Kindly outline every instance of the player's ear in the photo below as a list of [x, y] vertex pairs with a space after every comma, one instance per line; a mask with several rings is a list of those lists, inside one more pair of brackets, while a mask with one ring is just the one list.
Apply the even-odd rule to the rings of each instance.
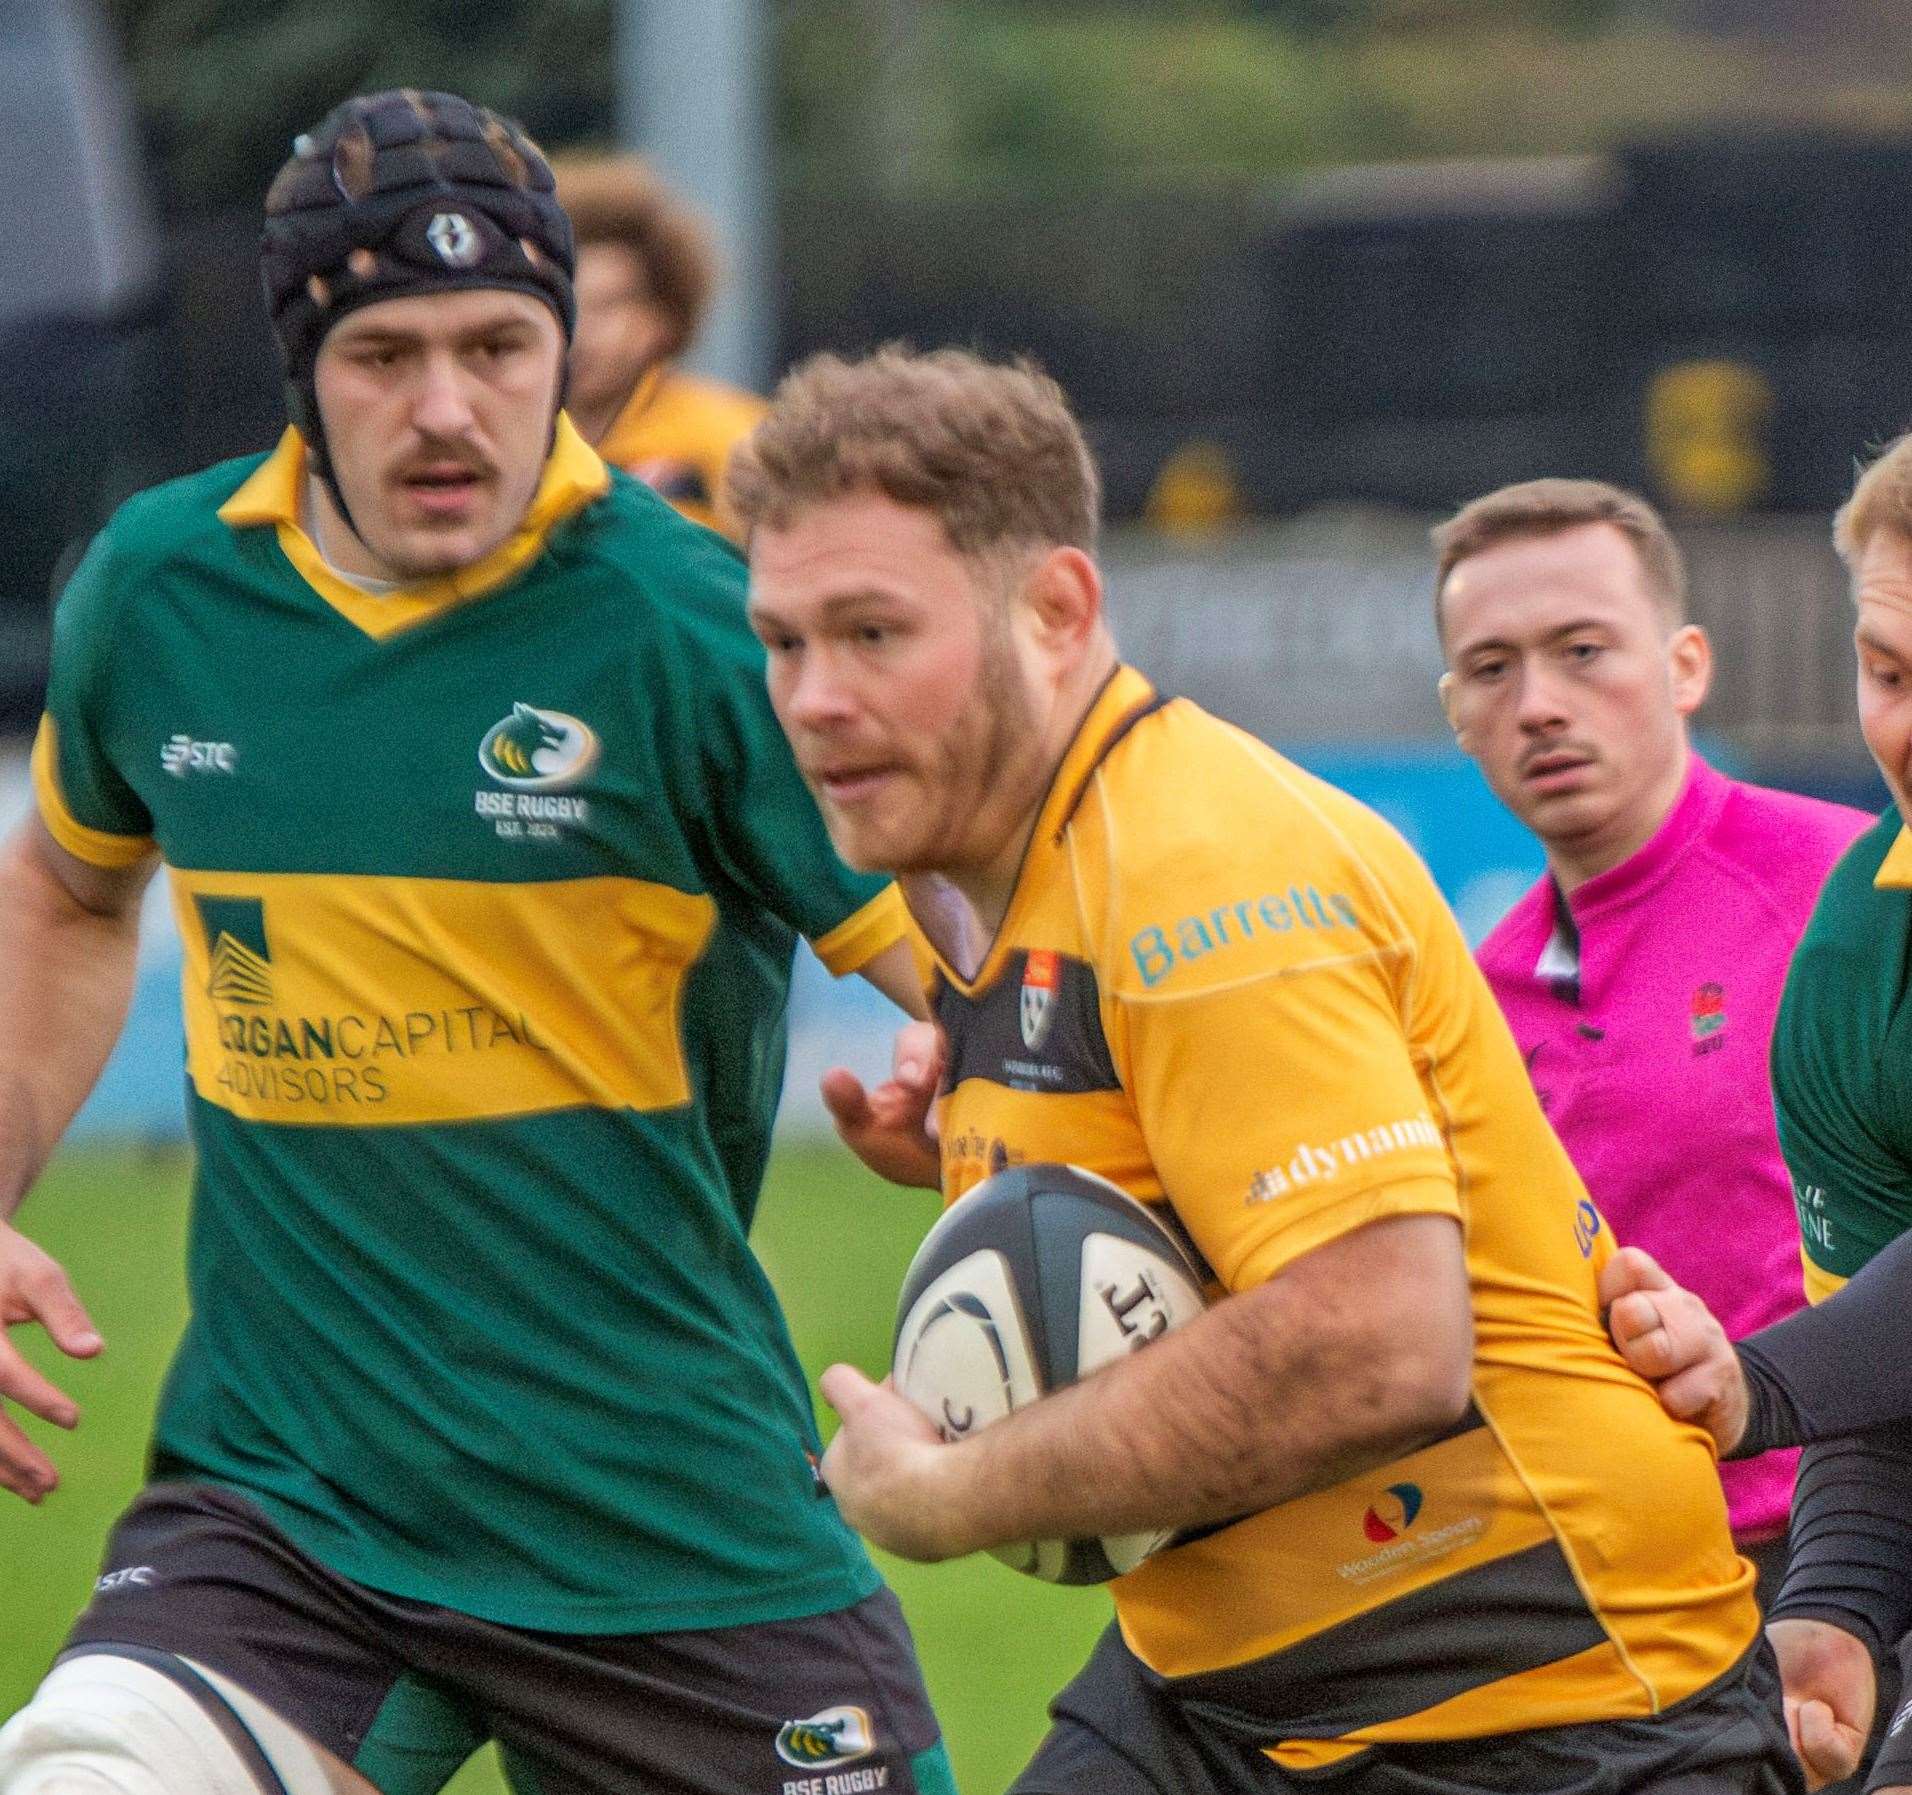
[[1094, 560], [1082, 550], [1067, 545], [1048, 550], [1032, 567], [1025, 584], [1024, 597], [1040, 635], [1058, 647], [1086, 640], [1103, 616], [1102, 582]]
[[1463, 728], [1457, 709], [1457, 690], [1454, 674], [1450, 671], [1442, 673], [1437, 683], [1437, 693], [1444, 716], [1459, 745], [1466, 751]]
[[1710, 688], [1712, 661], [1710, 642], [1704, 630], [1696, 624], [1686, 624], [1674, 631], [1667, 643], [1668, 662], [1674, 706], [1681, 717], [1690, 717], [1703, 702]]

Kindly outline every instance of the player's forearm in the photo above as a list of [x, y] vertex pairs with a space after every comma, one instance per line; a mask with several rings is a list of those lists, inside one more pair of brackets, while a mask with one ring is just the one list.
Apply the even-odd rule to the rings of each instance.
[[[1203, 1525], [1244, 1515], [1347, 1480], [1434, 1437], [1461, 1418], [1469, 1396], [1473, 1344], [1463, 1278], [1456, 1302], [1416, 1303], [1425, 1265], [1414, 1265], [1430, 1226], [1459, 1235], [1444, 1218], [1407, 1218], [1380, 1228], [1399, 1231], [1381, 1258], [1400, 1258], [1398, 1267], [1369, 1262], [1373, 1285], [1284, 1277], [1224, 1302], [1118, 1365], [1017, 1413], [938, 1455], [954, 1550], [968, 1551], [1015, 1540]], [[1390, 1286], [1389, 1269], [1398, 1270], [1401, 1301], [1363, 1301]]]
[[1791, 1556], [1783, 1586], [1768, 1618], [1808, 1618], [1838, 1626], [1879, 1655], [1912, 1626], [1912, 1435], [1900, 1427], [1807, 1448], [1801, 1464], [1791, 1523]]
[[1912, 1311], [1912, 1231], [1885, 1247], [1827, 1302], [1799, 1312], [1748, 1337], [1737, 1349], [1749, 1396], [1749, 1424], [1731, 1456], [1747, 1457], [1779, 1447], [1834, 1439], [1873, 1427], [1912, 1420], [1912, 1356], [1904, 1351], [1906, 1318]]
[[94, 912], [84, 907], [63, 888], [20, 833], [0, 845], [0, 888], [8, 897], [8, 926], [0, 942], [0, 1221], [12, 1216], [99, 1076], [124, 1023], [133, 987], [138, 937], [138, 907]]

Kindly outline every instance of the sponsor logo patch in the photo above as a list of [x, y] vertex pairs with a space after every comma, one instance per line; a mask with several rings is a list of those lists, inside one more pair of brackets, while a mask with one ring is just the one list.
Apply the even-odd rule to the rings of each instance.
[[101, 1576], [96, 1583], [96, 1594], [107, 1594], [126, 1589], [151, 1587], [158, 1581], [154, 1567], [142, 1565], [120, 1569]]
[[208, 944], [209, 965], [208, 994], [217, 1002], [249, 1007], [269, 1007], [274, 1001], [270, 946], [266, 933], [263, 900], [238, 897], [214, 898], [202, 896], [195, 898]]
[[785, 1762], [802, 1769], [827, 1769], [869, 1755], [875, 1748], [869, 1714], [855, 1706], [834, 1706], [806, 1719], [786, 1721], [779, 1730], [775, 1743], [776, 1754]]
[[1391, 1542], [1413, 1525], [1421, 1510], [1424, 1498], [1421, 1488], [1410, 1481], [1389, 1486], [1366, 1512], [1362, 1526], [1368, 1539], [1378, 1544]]
[[174, 733], [161, 746], [160, 755], [163, 772], [182, 780], [191, 774], [208, 773], [233, 774], [236, 766], [236, 751], [232, 743], [222, 742], [198, 741], [183, 733]]
[[1361, 1520], [1362, 1533], [1379, 1549], [1336, 1565], [1336, 1574], [1343, 1580], [1358, 1586], [1435, 1561], [1476, 1542], [1486, 1530], [1486, 1520], [1478, 1513], [1438, 1525], [1424, 1525], [1425, 1491], [1417, 1484], [1406, 1482], [1389, 1485], [1370, 1502]]
[[1331, 1142], [1301, 1143], [1285, 1166], [1272, 1167], [1251, 1178], [1247, 1201], [1251, 1206], [1271, 1202], [1299, 1188], [1330, 1179], [1368, 1160], [1419, 1147], [1440, 1150], [1445, 1144], [1441, 1131], [1426, 1113], [1347, 1135]]
[[464, 269], [474, 266], [482, 257], [483, 245], [479, 232], [462, 213], [446, 212], [434, 215], [426, 229], [426, 238], [432, 249], [447, 266]]
[[316, 1015], [282, 1009], [263, 898], [194, 894], [193, 901], [209, 956], [206, 989], [213, 1003], [220, 1062], [214, 1082], [233, 1099], [341, 1109], [383, 1104], [390, 1094], [392, 1076], [412, 1062], [443, 1056], [521, 1049], [551, 1051], [523, 1011], [503, 1012], [484, 1005], [396, 1012], [333, 1009]]

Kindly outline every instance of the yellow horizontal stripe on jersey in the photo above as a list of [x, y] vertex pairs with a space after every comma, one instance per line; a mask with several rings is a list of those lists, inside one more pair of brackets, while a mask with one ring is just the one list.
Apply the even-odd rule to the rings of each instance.
[[94, 829], [79, 822], [71, 812], [59, 783], [57, 726], [50, 714], [42, 716], [31, 754], [30, 767], [38, 812], [50, 835], [60, 847], [77, 858], [104, 869], [121, 869], [134, 866], [154, 852], [154, 841], [147, 835], [128, 836]]
[[839, 976], [856, 971], [909, 934], [908, 914], [898, 889], [891, 884], [833, 929], [810, 943], [818, 958], [832, 974]]
[[300, 524], [307, 451], [296, 429], [288, 427], [274, 451], [218, 510], [221, 521], [235, 528], [275, 526], [281, 551], [310, 587], [355, 627], [380, 641], [504, 585], [538, 556], [552, 528], [610, 490], [610, 471], [560, 412], [551, 453], [525, 518], [501, 545], [470, 566], [382, 594], [369, 594], [332, 570]]
[[315, 1125], [428, 1124], [499, 1118], [579, 1106], [657, 1110], [687, 1103], [691, 1093], [679, 1026], [685, 983], [716, 925], [714, 901], [631, 878], [595, 878], [514, 885], [395, 877], [217, 873], [169, 868], [184, 953], [182, 977], [190, 1078], [202, 1099], [248, 1120]]
[[1808, 1302], [1815, 1305], [1825, 1300], [1849, 1282], [1847, 1278], [1818, 1266], [1802, 1245], [1801, 1256], [1804, 1290]]
[[[1488, 1428], [1482, 1425], [1401, 1458], [1371, 1474], [1257, 1514], [1225, 1530], [1151, 1558], [1113, 1585], [1125, 1638], [1133, 1651], [1161, 1675], [1177, 1678], [1231, 1668], [1298, 1647], [1328, 1629], [1470, 1568], [1552, 1541], [1548, 1520], [1531, 1502]], [[1418, 1505], [1410, 1523], [1390, 1491], [1415, 1489]], [[1375, 1538], [1368, 1529], [1370, 1515], [1392, 1537]]]

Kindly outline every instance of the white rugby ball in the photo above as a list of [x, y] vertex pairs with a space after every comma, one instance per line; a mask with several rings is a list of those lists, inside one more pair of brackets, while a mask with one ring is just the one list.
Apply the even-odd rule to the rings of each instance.
[[[924, 1238], [903, 1284], [893, 1356], [894, 1386], [937, 1424], [946, 1439], [959, 1438], [1138, 1349], [1201, 1312], [1203, 1277], [1187, 1248], [1143, 1204], [1097, 1175], [1064, 1164], [1016, 1166], [982, 1182], [952, 1205]], [[997, 1548], [994, 1555], [1023, 1573], [1067, 1585], [1101, 1582], [1129, 1571], [1173, 1537], [1168, 1531], [1028, 1543]]]

